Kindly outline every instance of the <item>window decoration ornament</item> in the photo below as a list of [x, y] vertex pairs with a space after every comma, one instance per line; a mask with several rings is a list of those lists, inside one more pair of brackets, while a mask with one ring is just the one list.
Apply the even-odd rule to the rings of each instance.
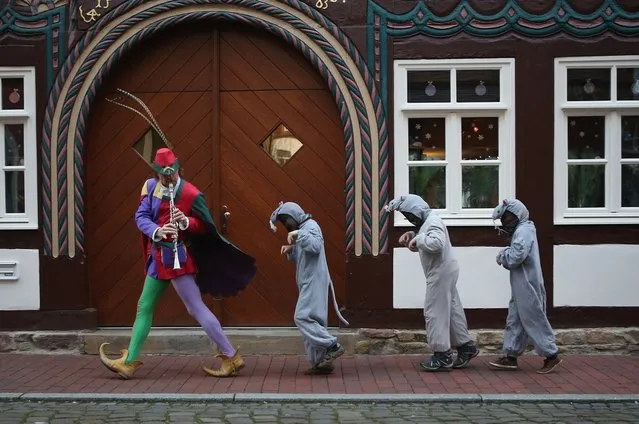
[[9, 102], [13, 104], [17, 104], [20, 102], [21, 96], [18, 88], [14, 88], [11, 93], [10, 93], [8, 98]]
[[586, 81], [586, 82], [583, 87], [584, 92], [588, 94], [593, 94], [595, 91], [596, 87], [594, 83], [593, 84], [591, 80], [589, 77]]
[[475, 94], [480, 97], [485, 95], [487, 93], [487, 89], [484, 81], [480, 81], [478, 85], [475, 88]]
[[437, 90], [436, 86], [435, 85], [434, 86], [432, 81], [428, 81], [428, 84], [425, 89], [425, 94], [430, 97], [434, 96], [436, 94]]

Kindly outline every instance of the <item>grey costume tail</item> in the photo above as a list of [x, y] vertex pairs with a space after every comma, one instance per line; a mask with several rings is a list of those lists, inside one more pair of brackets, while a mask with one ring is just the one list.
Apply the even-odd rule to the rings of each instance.
[[334, 291], [334, 287], [331, 278], [330, 283], [330, 287], [333, 300], [333, 303], [336, 314], [341, 322], [342, 322], [346, 325], [350, 325], [348, 321], [342, 316], [339, 309], [338, 304], [336, 300], [336, 296]]

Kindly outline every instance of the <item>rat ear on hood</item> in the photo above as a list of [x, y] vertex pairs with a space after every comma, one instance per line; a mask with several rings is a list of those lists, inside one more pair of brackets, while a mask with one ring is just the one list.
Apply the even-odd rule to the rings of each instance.
[[275, 233], [277, 231], [277, 227], [275, 224], [276, 220], [277, 222], [277, 217], [281, 208], [281, 206], [285, 203], [282, 201], [280, 201], [277, 208], [273, 211], [271, 215], [269, 220], [269, 224], [271, 231]]

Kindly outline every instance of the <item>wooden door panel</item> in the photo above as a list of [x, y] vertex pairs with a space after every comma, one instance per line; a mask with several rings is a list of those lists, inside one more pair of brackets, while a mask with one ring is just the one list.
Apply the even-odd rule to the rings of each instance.
[[[285, 241], [285, 231], [271, 232], [266, 221], [280, 200], [296, 200], [318, 220], [324, 233], [327, 256], [339, 301], [343, 303], [345, 292], [345, 223], [343, 134], [335, 105], [321, 78], [303, 56], [271, 35], [255, 30], [237, 30], [235, 26], [219, 26], [219, 51], [215, 52], [214, 30], [205, 25], [193, 28], [178, 28], [154, 38], [122, 61], [102, 90], [103, 95], [114, 95], [116, 86], [132, 92], [146, 102], [174, 146], [186, 178], [204, 192], [216, 222], [224, 204], [231, 212], [227, 238], [257, 259], [258, 275], [240, 296], [219, 302], [207, 296], [204, 300], [216, 313], [224, 325], [276, 326], [293, 324], [293, 313], [297, 296], [294, 266], [279, 255], [280, 247]], [[133, 321], [144, 278], [139, 232], [134, 221], [141, 185], [153, 173], [131, 148], [148, 130], [148, 124], [130, 112], [101, 100], [93, 110], [89, 127], [87, 155], [87, 247], [92, 298], [101, 325], [129, 326]], [[282, 168], [259, 145], [280, 123], [287, 125], [305, 146]], [[156, 307], [154, 325], [196, 325], [171, 287]], [[331, 309], [330, 323], [338, 323]], [[215, 82], [215, 72], [219, 72], [219, 86]], [[213, 122], [219, 122], [219, 128], [212, 128]]]
[[[286, 243], [286, 232], [281, 227], [275, 235], [269, 229], [268, 220], [272, 211], [280, 201], [296, 201], [318, 221], [324, 233], [328, 262], [339, 300], [343, 301], [345, 292], [345, 216], [343, 135], [337, 111], [330, 94], [319, 77], [302, 56], [273, 38], [234, 31], [223, 34], [221, 49], [220, 137], [221, 145], [221, 198], [231, 212], [227, 236], [239, 246], [257, 258], [258, 274], [245, 293], [223, 302], [225, 325], [266, 325], [274, 319], [278, 325], [292, 325], [297, 293], [294, 266], [280, 255], [280, 246]], [[283, 166], [279, 166], [260, 145], [281, 122], [303, 143], [303, 147]], [[338, 323], [331, 309], [329, 316], [331, 324]], [[261, 77], [249, 79], [258, 69]]]
[[317, 90], [325, 90], [325, 83], [321, 77], [298, 51], [282, 44], [280, 40], [262, 31], [246, 28], [241, 31], [231, 30], [221, 32], [220, 45], [222, 62], [220, 68], [220, 83], [222, 91], [267, 90], [306, 89]]
[[[195, 32], [190, 32], [180, 35], [179, 31], [175, 31], [161, 36], [156, 42], [163, 43], [164, 39], [171, 47], [175, 46], [170, 53], [153, 69], [147, 75], [135, 88], [136, 91], [143, 92], [178, 91], [205, 91], [211, 88], [212, 77], [211, 68], [212, 53], [211, 51], [211, 31]], [[197, 80], [203, 70], [208, 78]], [[160, 49], [165, 49], [164, 44]], [[197, 86], [194, 81], [199, 82]]]
[[[299, 202], [305, 204], [304, 208], [314, 209], [314, 216], [322, 220], [322, 227], [327, 236], [327, 242], [340, 243], [344, 237], [345, 227], [344, 216], [335, 215], [333, 211], [345, 208], [344, 191], [344, 174], [343, 159], [339, 160], [339, 165], [331, 168], [322, 163], [321, 155], [306, 146], [306, 141], [316, 141], [320, 138], [315, 129], [302, 123], [296, 126], [289, 125], [290, 130], [304, 143], [304, 147], [282, 168], [269, 157], [258, 144], [274, 127], [260, 126], [255, 122], [249, 130], [239, 124], [246, 115], [243, 109], [235, 109], [237, 97], [241, 98], [246, 108], [249, 104], [252, 109], [265, 109], [276, 111], [270, 105], [254, 98], [258, 95], [248, 96], [247, 92], [242, 92], [241, 97], [236, 93], [222, 93], [221, 108], [224, 116], [222, 120], [223, 140], [241, 143], [237, 147], [246, 157], [250, 157], [258, 170], [262, 170], [262, 181], [270, 181], [279, 189], [282, 196], [272, 204], [276, 206], [279, 201], [289, 199], [300, 199]], [[284, 111], [282, 116], [286, 116], [285, 124], [295, 121]], [[337, 174], [341, 177], [332, 177], [332, 181], [325, 181], [326, 177]], [[268, 122], [284, 120], [277, 116]], [[251, 116], [260, 116], [260, 112], [254, 112]], [[229, 105], [233, 107], [233, 112], [226, 109]]]

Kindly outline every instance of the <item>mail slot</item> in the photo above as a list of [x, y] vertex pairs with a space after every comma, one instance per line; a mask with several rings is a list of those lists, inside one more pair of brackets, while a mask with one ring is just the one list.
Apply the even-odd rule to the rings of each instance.
[[14, 281], [19, 279], [18, 261], [0, 261], [0, 281]]

